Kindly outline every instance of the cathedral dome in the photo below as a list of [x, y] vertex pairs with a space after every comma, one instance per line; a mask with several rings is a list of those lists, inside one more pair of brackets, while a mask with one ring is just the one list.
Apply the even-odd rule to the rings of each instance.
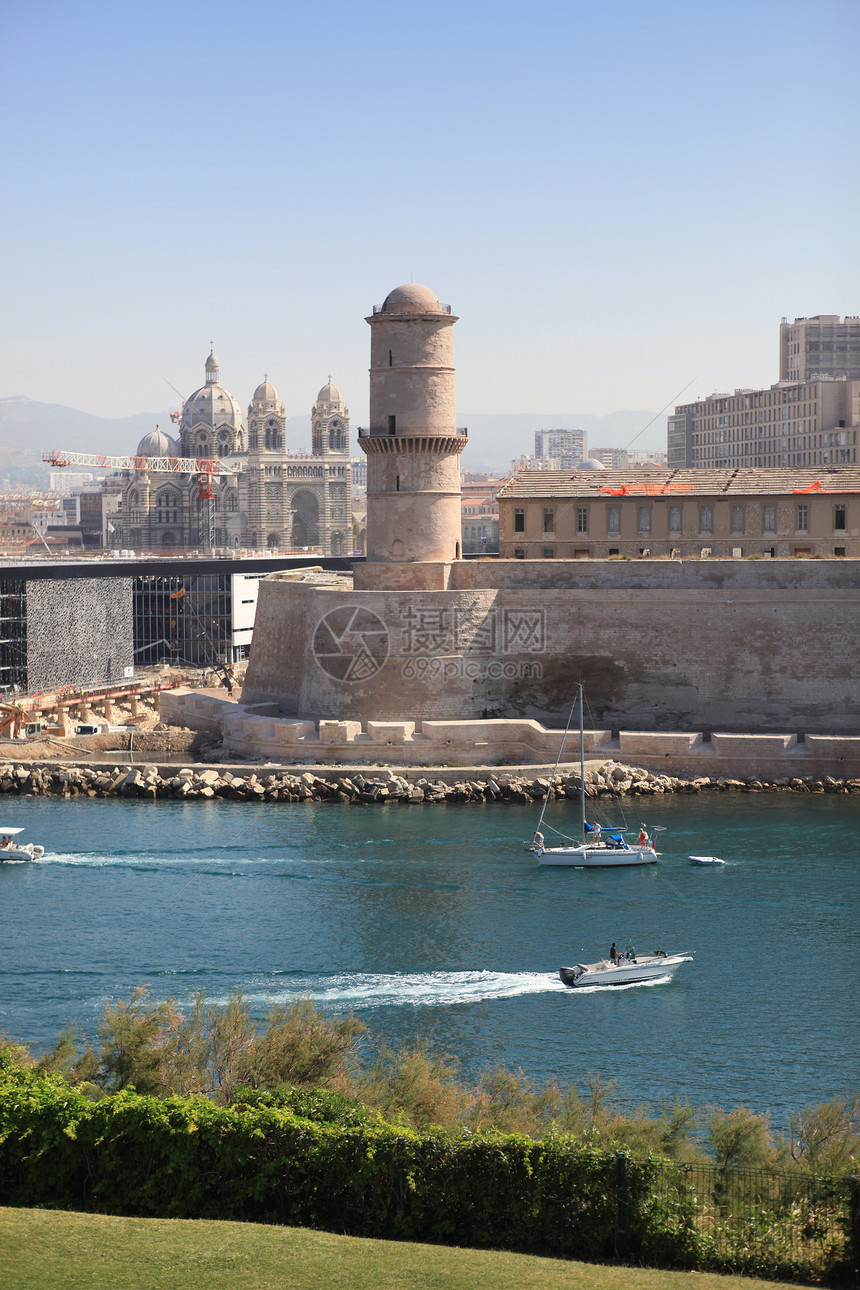
[[173, 438], [157, 428], [150, 432], [142, 438], [137, 447], [136, 455], [140, 457], [174, 457], [179, 455], [179, 446]]
[[442, 312], [442, 308], [436, 296], [430, 288], [420, 284], [411, 283], [399, 286], [389, 293], [382, 306], [382, 313], [405, 314], [415, 314], [438, 313]]
[[206, 384], [189, 396], [184, 405], [181, 420], [181, 431], [186, 434], [201, 428], [210, 431], [223, 430], [240, 431], [243, 426], [242, 410], [238, 402], [218, 381], [219, 365], [214, 353], [210, 353], [206, 363]]
[[604, 471], [606, 468], [604, 463], [594, 458], [589, 458], [580, 462], [576, 468], [577, 470], [588, 471]]

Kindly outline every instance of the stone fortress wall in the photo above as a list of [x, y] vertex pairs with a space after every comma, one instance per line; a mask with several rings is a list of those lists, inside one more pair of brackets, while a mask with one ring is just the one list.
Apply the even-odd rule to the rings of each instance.
[[853, 734], [860, 702], [860, 561], [733, 561], [700, 562], [557, 562], [485, 561], [387, 566], [387, 590], [361, 590], [364, 570], [358, 568], [354, 591], [302, 584], [277, 575], [261, 583], [254, 639], [243, 695], [247, 704], [275, 703], [281, 715], [308, 720], [343, 719], [352, 721], [525, 718], [558, 726], [581, 679], [595, 721], [616, 729], [762, 732], [781, 730]]

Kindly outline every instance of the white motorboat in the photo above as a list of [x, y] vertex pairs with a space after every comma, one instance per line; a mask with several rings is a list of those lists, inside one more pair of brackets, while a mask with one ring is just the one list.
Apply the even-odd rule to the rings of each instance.
[[720, 866], [726, 863], [723, 859], [714, 856], [688, 855], [688, 862], [699, 865]]
[[693, 961], [692, 955], [685, 953], [668, 953], [661, 951], [642, 955], [628, 950], [628, 954], [611, 959], [604, 959], [592, 964], [578, 964], [573, 967], [561, 967], [558, 972], [563, 984], [573, 988], [591, 986], [612, 986], [630, 984], [672, 977], [682, 963]]
[[623, 830], [603, 829], [600, 825], [587, 823], [585, 799], [584, 714], [583, 685], [578, 686], [578, 700], [580, 719], [580, 840], [567, 839], [560, 845], [547, 846], [541, 830], [552, 786], [577, 701], [572, 706], [561, 742], [559, 752], [532, 842], [525, 845], [541, 865], [583, 867], [612, 867], [651, 864], [656, 862], [658, 854], [644, 824], [640, 828], [637, 842], [631, 845], [626, 842]]
[[0, 861], [10, 860], [25, 861], [39, 860], [45, 854], [45, 848], [31, 843], [20, 843], [15, 839], [24, 831], [22, 827], [0, 827]]

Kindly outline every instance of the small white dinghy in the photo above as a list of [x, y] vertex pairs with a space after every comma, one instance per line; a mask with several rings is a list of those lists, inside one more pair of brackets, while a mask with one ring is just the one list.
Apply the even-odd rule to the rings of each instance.
[[41, 859], [45, 852], [44, 847], [29, 843], [17, 843], [16, 838], [25, 830], [21, 827], [6, 827], [0, 826], [0, 860], [31, 861]]
[[688, 855], [688, 862], [699, 865], [721, 866], [727, 863], [722, 859], [714, 856]]

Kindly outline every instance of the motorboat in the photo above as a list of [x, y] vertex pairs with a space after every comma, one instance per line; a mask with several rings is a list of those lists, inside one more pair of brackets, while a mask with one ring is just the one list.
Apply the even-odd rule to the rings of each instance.
[[714, 856], [688, 855], [688, 861], [694, 864], [701, 865], [720, 866], [726, 863], [723, 859]]
[[660, 979], [670, 979], [682, 963], [693, 961], [693, 955], [686, 953], [668, 953], [660, 950], [649, 954], [637, 954], [631, 950], [626, 955], [603, 959], [593, 964], [578, 964], [572, 967], [561, 967], [558, 973], [564, 984], [572, 988], [590, 986], [611, 986], [631, 984]]
[[[525, 846], [542, 865], [582, 867], [615, 867], [657, 863], [658, 853], [644, 823], [640, 829], [637, 843], [629, 844], [624, 837], [625, 830], [602, 828], [598, 823], [589, 823], [586, 818], [584, 735], [584, 685], [580, 684], [562, 738], [557, 759], [543, 803], [533, 840]], [[579, 707], [580, 734], [580, 840], [566, 838], [561, 844], [548, 846], [541, 831], [552, 786], [577, 703]]]
[[0, 861], [12, 860], [21, 861], [31, 861], [41, 859], [45, 852], [45, 848], [31, 843], [19, 843], [16, 839], [25, 830], [21, 827], [0, 827]]

